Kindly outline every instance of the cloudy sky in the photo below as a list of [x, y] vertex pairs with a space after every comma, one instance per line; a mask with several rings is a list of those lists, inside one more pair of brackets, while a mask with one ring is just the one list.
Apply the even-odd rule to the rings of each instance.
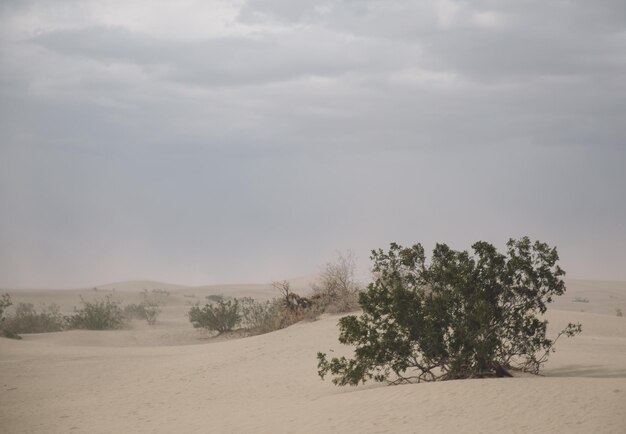
[[463, 250], [479, 239], [502, 246], [509, 237], [529, 236], [557, 246], [568, 277], [626, 280], [626, 3], [622, 0], [517, 1], [283, 0], [171, 1], [1, 0], [0, 13], [0, 287], [77, 287], [131, 279], [154, 279], [186, 284], [264, 281], [314, 273], [338, 251], [354, 250], [362, 270], [367, 270], [369, 251], [395, 241], [403, 244], [444, 242]]

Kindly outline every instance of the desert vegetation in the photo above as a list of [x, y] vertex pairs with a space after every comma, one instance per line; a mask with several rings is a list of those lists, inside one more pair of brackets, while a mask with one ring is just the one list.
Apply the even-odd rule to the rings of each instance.
[[272, 300], [260, 302], [249, 297], [239, 299], [226, 297], [220, 294], [213, 294], [206, 297], [209, 302], [202, 307], [198, 302], [189, 309], [188, 317], [194, 327], [224, 333], [240, 327], [250, 334], [262, 334], [281, 329], [305, 319], [313, 320], [323, 313], [337, 313], [353, 311], [358, 308], [358, 294], [360, 290], [355, 280], [355, 263], [353, 254], [339, 255], [337, 262], [328, 263], [322, 273], [320, 283], [312, 286], [312, 297], [302, 296], [293, 291], [288, 281], [273, 281], [272, 285], [279, 295]]
[[201, 328], [221, 334], [241, 327], [248, 334], [263, 334], [286, 327], [304, 318], [304, 311], [310, 304], [309, 300], [292, 292], [288, 282], [284, 282], [276, 282], [272, 285], [281, 292], [281, 296], [268, 301], [261, 302], [248, 297], [240, 298], [227, 298], [221, 295], [211, 295], [206, 297], [210, 302], [202, 306], [197, 303], [191, 307], [188, 313], [189, 320], [195, 328]]
[[242, 316], [238, 299], [227, 300], [221, 299], [214, 303], [208, 303], [203, 306], [197, 304], [191, 307], [188, 313], [188, 317], [194, 328], [203, 328], [212, 331], [216, 331], [221, 334], [222, 333], [233, 330], [236, 326], [240, 324]]
[[125, 314], [120, 300], [114, 298], [110, 295], [106, 295], [103, 299], [88, 301], [81, 297], [82, 308], [75, 308], [74, 313], [66, 318], [68, 328], [77, 329], [100, 330], [105, 330], [120, 329], [128, 325], [129, 320]]
[[361, 316], [347, 316], [340, 319], [339, 343], [356, 346], [353, 358], [339, 357], [329, 359], [325, 353], [318, 353], [318, 374], [323, 378], [330, 373], [336, 385], [353, 385], [370, 380], [392, 383], [413, 382], [510, 375], [508, 371], [514, 368], [538, 374], [560, 336], [573, 336], [581, 332], [581, 324], [569, 324], [553, 340], [546, 337], [547, 321], [541, 318], [553, 298], [564, 293], [563, 271], [557, 264], [559, 258], [556, 249], [538, 241], [533, 243], [526, 237], [519, 240], [508, 240], [506, 254], [499, 253], [493, 245], [480, 241], [473, 245], [473, 254], [463, 251], [454, 251], [444, 244], [437, 244], [429, 263], [420, 243], [406, 248], [392, 242], [387, 253], [380, 249], [372, 252], [373, 270], [375, 279], [359, 297], [359, 304], [363, 311]]
[[157, 289], [150, 291], [144, 290], [141, 294], [142, 299], [140, 303], [127, 304], [124, 308], [124, 315], [128, 320], [135, 319], [146, 320], [149, 325], [154, 325], [166, 302], [169, 292]]
[[346, 254], [337, 253], [337, 261], [327, 263], [321, 274], [320, 284], [313, 284], [312, 309], [313, 314], [330, 313], [344, 313], [359, 310], [358, 295], [361, 289], [355, 278], [355, 272], [356, 268], [355, 257], [351, 251]]
[[57, 305], [53, 304], [47, 305], [43, 305], [39, 311], [30, 303], [18, 303], [15, 307], [13, 314], [8, 315], [3, 324], [3, 328], [9, 333], [13, 335], [28, 333], [41, 333], [59, 331], [63, 330], [66, 326], [66, 322], [65, 317], [61, 314]]

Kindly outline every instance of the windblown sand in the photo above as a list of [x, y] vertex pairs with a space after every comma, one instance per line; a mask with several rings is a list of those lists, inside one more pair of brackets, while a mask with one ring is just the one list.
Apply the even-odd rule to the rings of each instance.
[[[518, 375], [514, 378], [454, 381], [389, 387], [381, 384], [340, 388], [318, 378], [316, 371], [316, 352], [333, 349], [337, 355], [350, 353], [337, 342], [337, 316], [328, 316], [314, 322], [301, 323], [275, 333], [240, 339], [215, 339], [192, 328], [185, 317], [190, 302], [203, 301], [206, 295], [218, 293], [266, 298], [276, 295], [269, 285], [254, 285], [190, 288], [146, 282], [102, 286], [96, 291], [11, 291], [14, 302], [57, 303], [67, 313], [85, 297], [97, 297], [111, 293], [129, 303], [138, 301], [140, 289], [159, 287], [170, 291], [169, 301], [155, 327], [135, 320], [128, 331], [74, 331], [24, 336], [21, 342], [0, 338], [0, 433], [319, 433], [513, 433], [544, 432], [575, 433], [626, 433], [626, 317], [616, 317], [615, 308], [626, 312], [626, 282], [569, 281], [570, 291], [547, 313], [552, 332], [575, 320], [583, 324], [583, 334], [573, 339], [563, 339], [547, 365], [543, 376]], [[586, 303], [572, 300], [577, 297], [590, 300]]]

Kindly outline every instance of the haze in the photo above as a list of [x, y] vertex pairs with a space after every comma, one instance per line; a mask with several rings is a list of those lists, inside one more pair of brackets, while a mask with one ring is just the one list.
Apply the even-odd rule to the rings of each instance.
[[626, 280], [626, 3], [616, 0], [554, 2], [436, 1], [195, 1], [2, 1], [0, 16], [0, 287], [82, 287], [120, 280], [148, 279], [190, 284], [267, 281], [314, 273], [338, 251], [354, 250], [361, 270], [367, 272], [369, 251], [394, 241], [405, 244], [445, 242], [458, 249], [469, 248], [474, 241], [485, 240], [502, 247], [509, 237], [529, 236], [557, 246], [568, 277]]

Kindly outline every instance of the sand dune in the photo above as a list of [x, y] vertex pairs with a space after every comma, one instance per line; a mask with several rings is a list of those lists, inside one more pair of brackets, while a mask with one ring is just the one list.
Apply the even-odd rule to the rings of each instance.
[[[374, 433], [455, 432], [501, 432], [622, 433], [626, 427], [626, 318], [590, 312], [597, 294], [584, 288], [602, 288], [603, 282], [581, 286], [581, 295], [590, 299], [588, 312], [551, 310], [547, 313], [553, 331], [570, 321], [583, 322], [584, 334], [561, 342], [541, 378], [522, 374], [510, 379], [471, 380], [389, 387], [377, 384], [341, 389], [317, 377], [315, 353], [332, 349], [338, 354], [350, 352], [337, 343], [337, 316], [327, 316], [316, 322], [302, 323], [274, 333], [236, 340], [213, 340], [191, 328], [184, 315], [192, 289], [184, 288], [172, 294], [158, 324], [154, 328], [136, 321], [128, 331], [75, 331], [25, 336], [23, 341], [0, 339], [0, 431], [9, 433], [128, 432], [146, 433], [201, 432], [317, 433], [321, 432]], [[609, 285], [617, 304], [626, 300], [626, 283]], [[39, 293], [40, 302], [57, 297], [48, 291]], [[201, 288], [195, 296], [199, 299], [207, 288]], [[129, 298], [135, 292], [119, 292]], [[246, 291], [252, 288], [241, 287], [236, 291]], [[64, 292], [59, 295], [64, 299], [70, 296]], [[35, 292], [27, 296], [35, 300]]]

